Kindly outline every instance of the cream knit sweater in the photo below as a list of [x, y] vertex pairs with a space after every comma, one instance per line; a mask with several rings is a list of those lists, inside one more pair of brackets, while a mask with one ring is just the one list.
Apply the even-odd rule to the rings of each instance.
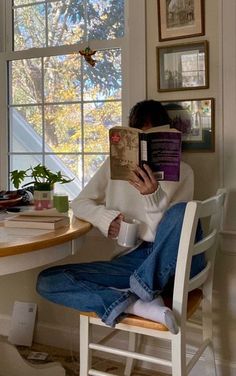
[[[159, 182], [159, 186], [156, 192], [148, 195], [142, 195], [132, 186], [127, 181], [115, 180], [110, 180], [110, 160], [108, 157], [101, 167], [78, 196], [73, 200], [71, 205], [74, 215], [91, 223], [96, 227], [107, 237], [110, 224], [120, 213], [141, 221], [140, 232], [140, 239], [147, 241], [152, 242], [155, 237], [157, 227], [166, 209], [173, 204], [179, 202], [188, 201], [193, 198], [193, 189], [194, 183], [193, 172], [190, 166], [181, 161], [180, 178], [179, 182]], [[121, 252], [117, 249], [114, 253]]]

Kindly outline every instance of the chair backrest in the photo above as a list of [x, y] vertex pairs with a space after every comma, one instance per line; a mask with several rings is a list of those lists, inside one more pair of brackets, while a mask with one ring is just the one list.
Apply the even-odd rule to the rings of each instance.
[[[212, 290], [214, 264], [216, 252], [218, 245], [218, 234], [221, 222], [225, 197], [226, 194], [224, 189], [219, 189], [216, 195], [204, 201], [192, 201], [187, 204], [182, 228], [179, 246], [174, 286], [173, 299], [173, 304], [172, 308], [179, 323], [186, 323], [186, 317], [188, 297], [188, 293], [193, 289], [200, 288], [204, 290], [204, 294], [209, 294], [209, 300]], [[206, 265], [204, 269], [197, 275], [190, 279], [190, 273], [192, 258], [195, 255], [202, 253], [203, 251], [205, 253]], [[203, 219], [208, 217], [208, 229], [204, 231], [203, 239], [195, 243], [196, 232], [199, 220]]]

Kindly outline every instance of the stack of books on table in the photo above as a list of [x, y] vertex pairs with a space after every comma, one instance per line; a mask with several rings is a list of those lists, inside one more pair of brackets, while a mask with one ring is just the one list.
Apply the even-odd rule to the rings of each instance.
[[50, 212], [47, 215], [47, 210], [41, 211], [37, 213], [37, 211], [27, 211], [12, 217], [8, 218], [4, 220], [4, 226], [7, 227], [27, 228], [44, 229], [48, 229], [55, 230], [62, 227], [68, 226], [70, 223], [70, 217], [63, 215], [57, 215]]

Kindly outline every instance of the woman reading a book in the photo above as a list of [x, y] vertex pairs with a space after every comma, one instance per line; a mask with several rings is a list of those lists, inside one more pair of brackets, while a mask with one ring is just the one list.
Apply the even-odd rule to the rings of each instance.
[[[193, 198], [193, 187], [194, 181], [192, 169], [185, 163], [181, 162], [179, 182], [157, 181], [148, 165], [144, 165], [143, 168], [137, 167], [133, 172], [129, 182], [110, 179], [110, 162], [108, 158], [80, 194], [72, 201], [72, 208], [75, 216], [90, 222], [102, 232], [108, 238], [117, 239], [121, 220], [126, 216], [138, 219], [141, 223], [140, 228], [140, 243], [131, 249], [114, 247], [114, 255], [110, 261], [105, 261], [55, 266], [40, 273], [38, 280], [37, 289], [40, 294], [51, 301], [83, 311], [95, 311], [107, 325], [114, 326], [124, 314], [130, 313], [163, 323], [175, 334], [178, 330], [174, 316], [171, 310], [164, 305], [161, 295], [165, 293], [172, 284], [175, 272], [179, 240], [186, 203]], [[146, 100], [136, 104], [131, 110], [129, 118], [129, 126], [143, 130], [168, 124], [169, 118], [165, 109], [158, 101]], [[196, 255], [191, 268], [191, 276], [197, 274], [205, 266], [204, 255]], [[201, 238], [201, 230], [199, 226], [197, 236]]]

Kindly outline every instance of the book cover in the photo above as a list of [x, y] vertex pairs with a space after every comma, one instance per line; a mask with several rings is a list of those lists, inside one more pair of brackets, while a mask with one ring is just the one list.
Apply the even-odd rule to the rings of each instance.
[[71, 223], [69, 217], [61, 216], [38, 216], [22, 215], [18, 215], [13, 217], [12, 217], [4, 221], [4, 226], [9, 227], [28, 228], [49, 229], [54, 230], [62, 227], [67, 226]]
[[129, 180], [131, 172], [138, 165], [142, 166], [145, 162], [149, 165], [155, 175], [157, 180], [178, 181], [180, 172], [181, 148], [181, 132], [173, 128], [170, 129], [169, 126], [153, 127], [146, 131], [134, 128], [116, 126], [110, 129], [109, 133], [110, 147], [110, 157], [111, 179], [118, 180]]

